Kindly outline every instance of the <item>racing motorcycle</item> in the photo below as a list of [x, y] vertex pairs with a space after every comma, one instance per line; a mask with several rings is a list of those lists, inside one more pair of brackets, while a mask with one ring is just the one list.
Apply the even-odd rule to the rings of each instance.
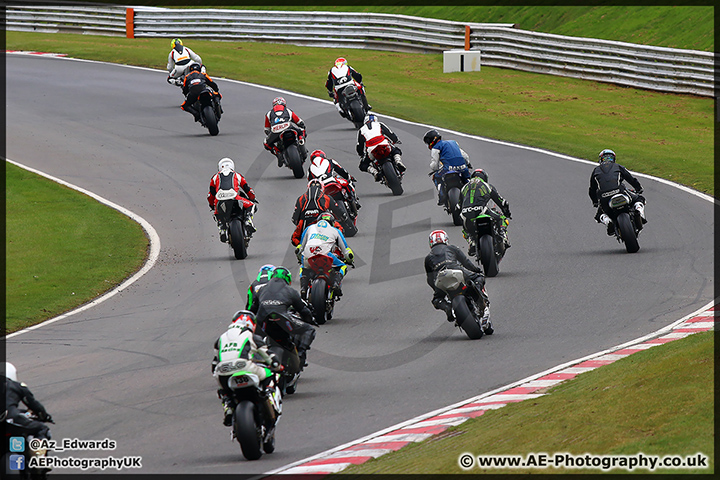
[[231, 439], [236, 439], [240, 445], [244, 457], [249, 460], [256, 460], [260, 458], [263, 452], [272, 453], [275, 449], [275, 428], [282, 411], [282, 397], [276, 374], [261, 382], [256, 374], [247, 370], [248, 366], [253, 361], [242, 359], [233, 359], [218, 363], [215, 369], [214, 376], [228, 376], [227, 383], [236, 406], [232, 419], [232, 434]]
[[307, 151], [304, 145], [304, 138], [300, 135], [301, 131], [293, 127], [291, 122], [287, 121], [270, 126], [271, 132], [280, 135], [276, 145], [280, 152], [280, 162], [292, 170], [295, 178], [302, 178], [304, 174], [303, 164], [307, 157]]
[[360, 128], [367, 113], [361, 97], [363, 90], [362, 84], [354, 80], [350, 74], [345, 75], [345, 76], [338, 78], [335, 88], [338, 98], [338, 102], [342, 110], [345, 114], [343, 116], [352, 122], [357, 130]]
[[600, 194], [602, 198], [610, 197], [608, 204], [609, 208], [607, 214], [611, 219], [613, 223], [615, 237], [619, 243], [625, 243], [625, 248], [628, 253], [636, 253], [639, 249], [638, 235], [643, 228], [642, 219], [639, 212], [633, 207], [631, 195], [619, 188]]
[[397, 196], [403, 193], [402, 181], [403, 173], [400, 172], [392, 158], [391, 151], [391, 147], [387, 145], [380, 145], [372, 151], [374, 159], [373, 164], [380, 173], [380, 182], [390, 188], [393, 194]]
[[[459, 226], [463, 224], [461, 213], [462, 199], [461, 190], [465, 182], [459, 172], [451, 171], [447, 171], [443, 176], [441, 180], [444, 186], [444, 190], [446, 194], [444, 207], [447, 213], [451, 215], [455, 226]], [[429, 175], [434, 175], [432, 171]]]
[[434, 285], [447, 294], [451, 301], [453, 314], [455, 318], [455, 325], [465, 332], [470, 339], [479, 339], [484, 335], [491, 335], [494, 331], [489, 320], [489, 311], [482, 296], [472, 282], [466, 282], [462, 270], [446, 267], [439, 271]]
[[216, 136], [219, 132], [218, 123], [223, 112], [220, 102], [220, 94], [214, 91], [211, 87], [206, 85], [196, 101], [193, 105], [200, 113], [200, 122], [203, 127], [207, 128], [211, 136]]
[[324, 193], [329, 196], [335, 201], [338, 211], [334, 213], [343, 229], [343, 234], [347, 237], [353, 237], [357, 232], [357, 216], [358, 212], [354, 201], [349, 192], [352, 187], [352, 183], [341, 177], [332, 175], [326, 175], [319, 178], [324, 187]]
[[247, 248], [254, 229], [248, 229], [248, 219], [254, 212], [256, 208], [255, 203], [244, 197], [237, 198], [238, 192], [232, 189], [220, 189], [216, 194], [217, 203], [215, 216], [217, 220], [224, 227], [224, 231], [227, 232], [227, 241], [233, 250], [236, 259], [245, 259], [247, 256]]
[[326, 255], [320, 254], [307, 258], [308, 268], [303, 268], [303, 274], [308, 276], [308, 291], [307, 295], [312, 306], [314, 316], [316, 323], [320, 325], [331, 319], [336, 299], [334, 295], [333, 284], [334, 276], [341, 274], [333, 269], [333, 259]]
[[[499, 272], [499, 264], [503, 257], [506, 251], [506, 245], [500, 222], [507, 228], [509, 221], [505, 216], [486, 205], [467, 207], [461, 211], [464, 216], [475, 215], [474, 221], [476, 230], [475, 244], [476, 246], [476, 258], [478, 262], [482, 264], [483, 270], [488, 277], [495, 277]], [[499, 221], [487, 212], [491, 210], [500, 216]]]
[[[41, 445], [38, 449], [34, 444], [38, 440], [42, 442], [43, 440], [27, 434], [26, 430], [4, 418], [3, 423], [3, 429], [5, 433], [2, 450], [2, 471], [7, 474], [19, 473], [19, 478], [24, 479], [41, 480], [47, 478], [50, 469], [37, 466], [35, 459], [39, 459], [47, 456], [47, 448]], [[54, 424], [51, 418], [42, 420], [31, 411], [22, 411], [23, 414], [31, 420]], [[18, 440], [21, 436], [24, 440]], [[16, 462], [22, 462], [22, 466]], [[11, 465], [12, 460], [15, 464]], [[21, 461], [18, 457], [22, 457]]]

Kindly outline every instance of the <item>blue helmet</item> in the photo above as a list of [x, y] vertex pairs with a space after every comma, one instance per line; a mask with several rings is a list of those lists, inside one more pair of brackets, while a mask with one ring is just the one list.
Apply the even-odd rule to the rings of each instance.
[[276, 266], [269, 264], [267, 264], [262, 266], [259, 270], [256, 280], [260, 280], [264, 277], [269, 278], [272, 271], [275, 267]]

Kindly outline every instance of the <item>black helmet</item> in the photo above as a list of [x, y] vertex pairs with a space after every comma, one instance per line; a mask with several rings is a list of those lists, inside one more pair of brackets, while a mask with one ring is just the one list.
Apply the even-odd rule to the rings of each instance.
[[471, 173], [471, 178], [481, 178], [484, 182], [488, 182], [488, 176], [486, 172], [482, 169], [476, 169]]
[[201, 71], [201, 67], [199, 64], [195, 63], [194, 63], [188, 68], [188, 72], [192, 72], [195, 71], [199, 72]]
[[440, 134], [437, 130], [433, 129], [425, 133], [423, 140], [425, 144], [427, 144], [430, 150], [441, 138]]

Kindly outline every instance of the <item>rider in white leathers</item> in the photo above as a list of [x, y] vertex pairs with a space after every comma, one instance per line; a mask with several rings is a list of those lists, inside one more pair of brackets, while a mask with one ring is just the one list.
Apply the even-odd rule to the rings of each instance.
[[168, 55], [167, 69], [169, 74], [167, 79], [168, 83], [173, 83], [177, 84], [177, 80], [182, 78], [186, 74], [189, 67], [195, 63], [201, 66], [202, 73], [205, 73], [205, 69], [202, 65], [202, 58], [189, 48], [184, 46], [182, 42], [179, 38], [174, 38], [171, 42], [172, 49]]

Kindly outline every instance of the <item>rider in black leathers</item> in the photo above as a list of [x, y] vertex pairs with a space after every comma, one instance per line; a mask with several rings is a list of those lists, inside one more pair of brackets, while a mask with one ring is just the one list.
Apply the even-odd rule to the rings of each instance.
[[[33, 395], [26, 384], [16, 381], [15, 373], [15, 367], [10, 364], [6, 364], [6, 371], [1, 373], [4, 377], [6, 407], [6, 422], [10, 423], [27, 434], [39, 438], [51, 439], [50, 430], [44, 422], [48, 422], [52, 423], [52, 418], [47, 412], [45, 408]], [[43, 422], [30, 419], [22, 413], [19, 407], [21, 402], [36, 415]], [[14, 372], [9, 374], [5, 372]]]
[[[463, 221], [463, 236], [469, 244], [469, 248], [468, 255], [476, 255], [476, 244], [475, 240], [477, 233], [475, 221], [482, 207], [486, 206], [491, 200], [502, 210], [505, 217], [511, 218], [511, 215], [508, 202], [504, 198], [500, 196], [495, 187], [489, 183], [487, 173], [482, 169], [475, 169], [471, 175], [469, 182], [464, 185], [461, 192], [462, 200], [462, 207], [461, 214]], [[500, 227], [500, 231], [503, 236], [505, 248], [509, 248], [510, 246], [507, 236], [507, 228], [499, 213], [487, 208], [486, 213], [494, 219]]]
[[[219, 98], [223, 98], [219, 93], [219, 86], [205, 73], [201, 72], [200, 65], [195, 64], [188, 68], [188, 72], [184, 78], [182, 87], [182, 91], [186, 98], [185, 102], [181, 105], [181, 109], [190, 113], [194, 116], [196, 122], [199, 122], [201, 118], [201, 113], [194, 107], [194, 103], [197, 101], [199, 96], [203, 91], [206, 85], [210, 86], [218, 96]], [[222, 107], [220, 111], [222, 112]]]
[[301, 366], [305, 365], [306, 353], [315, 337], [317, 331], [310, 325], [316, 325], [311, 310], [301, 297], [299, 292], [290, 287], [291, 281], [291, 274], [285, 267], [279, 266], [272, 270], [270, 279], [254, 298], [250, 310], [256, 314], [256, 333], [263, 336], [267, 335], [266, 330], [266, 323], [272, 313], [286, 314], [291, 306], [301, 317], [301, 322], [289, 316], [290, 329], [285, 325], [285, 321], [276, 322], [288, 335], [292, 337], [296, 345], [301, 362]]
[[[613, 236], [615, 231], [612, 221], [609, 215], [609, 201], [615, 189], [630, 196], [633, 207], [639, 212], [643, 224], [646, 223], [644, 210], [646, 199], [640, 194], [644, 191], [639, 181], [624, 167], [616, 163], [616, 154], [612, 150], [606, 149], [599, 153], [600, 164], [594, 168], [590, 180], [589, 195], [594, 205], [597, 209], [595, 218], [598, 223], [604, 223], [607, 227], [607, 235]], [[628, 191], [622, 181], [626, 181], [635, 188], [636, 194]]]
[[485, 276], [481, 265], [476, 265], [468, 259], [461, 249], [456, 246], [448, 244], [448, 235], [442, 230], [435, 230], [430, 235], [430, 245], [431, 249], [424, 261], [427, 282], [434, 292], [432, 303], [436, 309], [445, 311], [449, 322], [454, 321], [451, 303], [446, 297], [446, 292], [434, 286], [438, 272], [444, 267], [459, 269], [463, 271], [466, 282], [473, 283], [485, 302], [485, 306], [489, 308], [489, 300], [484, 291]]

